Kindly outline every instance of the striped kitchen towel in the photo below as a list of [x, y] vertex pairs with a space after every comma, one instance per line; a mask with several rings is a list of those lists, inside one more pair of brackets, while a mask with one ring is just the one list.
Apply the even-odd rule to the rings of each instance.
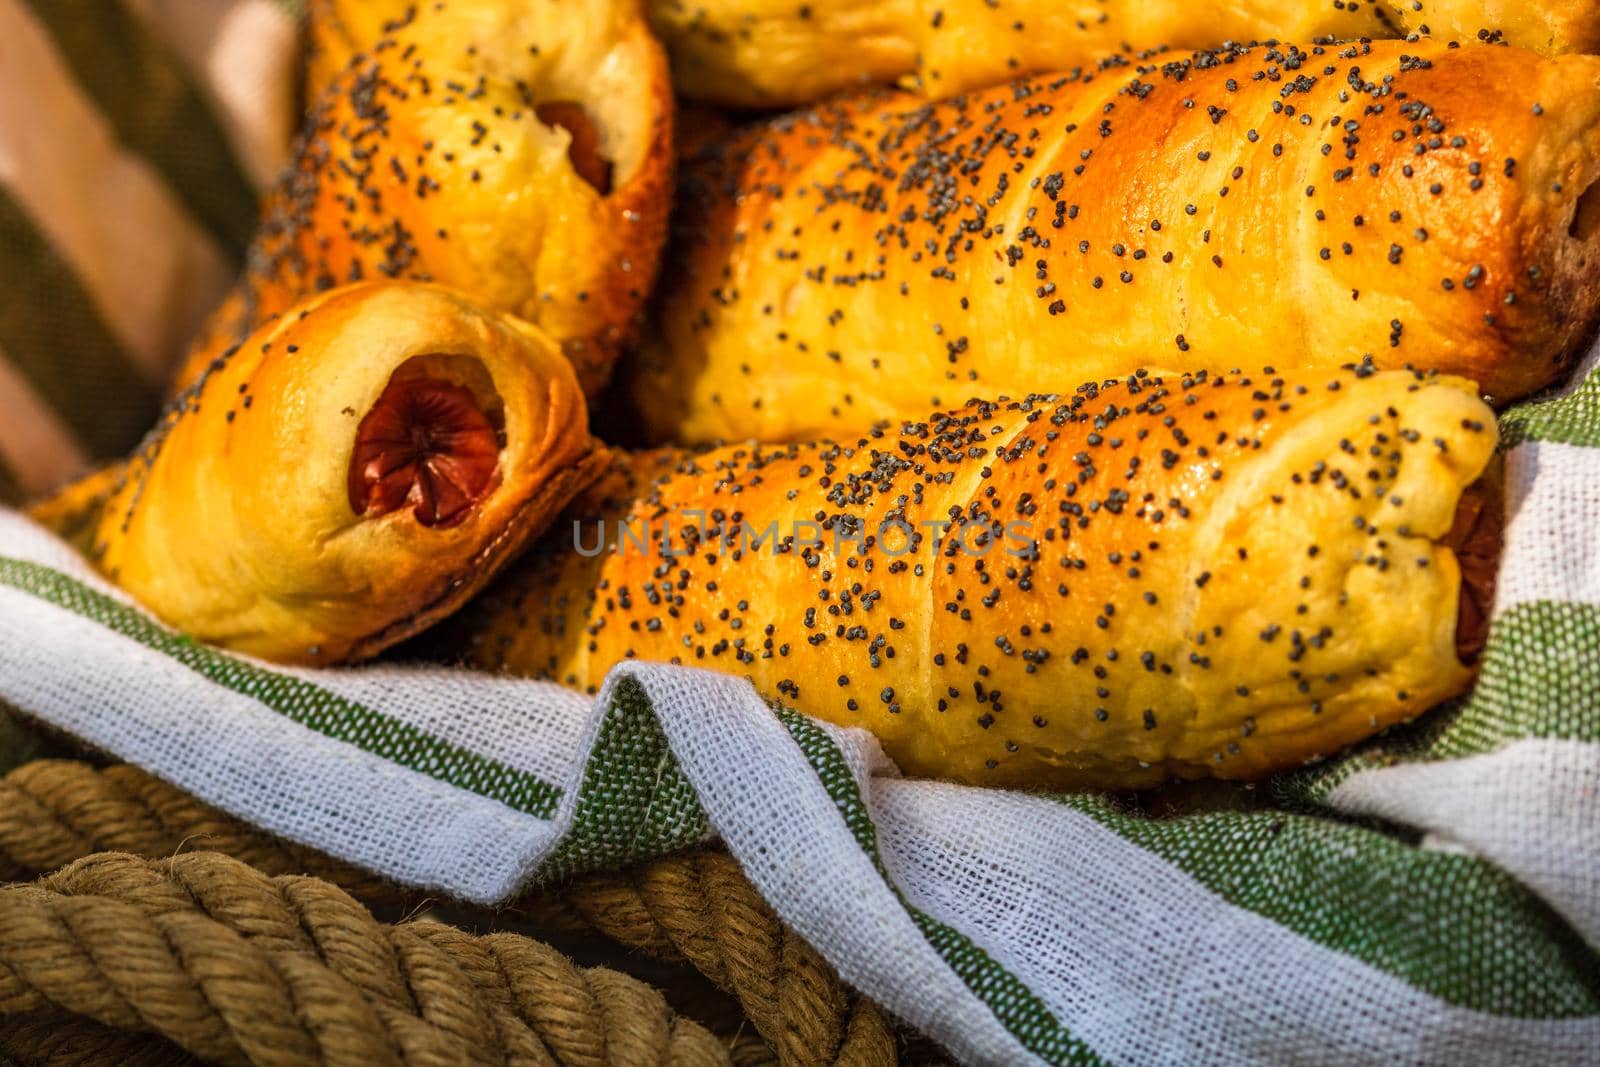
[[43, 492], [101, 459], [126, 453], [154, 420], [170, 367], [234, 274], [253, 225], [257, 192], [286, 160], [295, 114], [293, 70], [297, 61], [298, 23], [292, 0], [0, 0], [0, 293], [0, 502]]
[[[323, 672], [280, 668], [205, 647], [159, 624], [49, 534], [0, 506], [0, 705], [9, 703], [262, 827], [411, 884], [489, 904], [569, 872], [628, 864], [718, 836], [783, 918], [864, 992], [971, 1064], [1595, 1064], [1600, 1046], [1600, 352], [1566, 394], [1513, 410], [1503, 420], [1509, 482], [1507, 552], [1480, 683], [1469, 697], [1328, 762], [1243, 790], [1208, 794], [1171, 815], [1148, 800], [985, 790], [901, 779], [868, 736], [766, 705], [743, 680], [693, 669], [629, 663], [592, 699], [545, 684], [414, 665]], [[230, 274], [250, 225], [252, 193], [281, 161], [290, 112], [293, 13], [275, 0], [0, 0], [0, 425], [0, 494], [42, 489], [94, 457], [119, 453], [148, 424], [167, 364]]]
[[1506, 554], [1481, 679], [1470, 696], [1328, 762], [1271, 779], [1241, 803], [1239, 792], [1188, 804], [1182, 815], [1099, 794], [1033, 795], [900, 779], [865, 732], [824, 725], [762, 701], [745, 681], [697, 669], [636, 663], [617, 668], [596, 700], [548, 684], [427, 666], [295, 671], [220, 652], [168, 630], [95, 575], [71, 550], [14, 512], [0, 511], [0, 702], [8, 702], [272, 831], [416, 886], [492, 904], [535, 882], [654, 857], [718, 836], [778, 912], [861, 990], [971, 1064], [1595, 1064], [1600, 1050], [1600, 375], [1598, 350], [1567, 394], [1514, 409], [1503, 420], [1509, 488]]

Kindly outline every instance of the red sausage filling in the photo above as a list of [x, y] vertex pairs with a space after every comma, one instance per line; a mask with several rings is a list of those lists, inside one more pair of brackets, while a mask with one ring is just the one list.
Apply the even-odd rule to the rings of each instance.
[[364, 517], [376, 517], [410, 505], [417, 521], [425, 527], [449, 526], [462, 521], [470, 509], [492, 489], [496, 479], [499, 447], [497, 433], [470, 388], [435, 378], [421, 377], [392, 381], [359, 425], [348, 475], [348, 493], [351, 510]]
[[1452, 549], [1459, 565], [1462, 585], [1459, 600], [1456, 639], [1458, 656], [1465, 664], [1474, 662], [1486, 644], [1494, 595], [1497, 569], [1502, 547], [1502, 516], [1498, 499], [1485, 489], [1474, 486], [1468, 488], [1460, 500], [1452, 528], [1441, 543]]

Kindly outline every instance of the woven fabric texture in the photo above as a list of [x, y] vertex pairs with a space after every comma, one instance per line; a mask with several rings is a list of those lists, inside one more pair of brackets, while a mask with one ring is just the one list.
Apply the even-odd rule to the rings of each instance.
[[339, 671], [286, 670], [218, 651], [173, 634], [96, 576], [68, 549], [15, 513], [0, 514], [0, 698], [274, 832], [411, 884], [489, 904], [541, 880], [640, 861], [719, 836], [777, 911], [854, 985], [970, 1062], [1479, 1063], [1585, 1063], [1600, 1039], [1600, 677], [1600, 568], [1591, 531], [1600, 506], [1600, 410], [1592, 363], [1569, 393], [1508, 415], [1510, 502], [1507, 555], [1482, 679], [1470, 697], [1323, 764], [1270, 780], [1248, 805], [1202, 802], [1180, 816], [1093, 794], [1045, 797], [900, 779], [869, 736], [766, 705], [743, 680], [693, 669], [634, 663], [618, 669], [595, 701], [554, 686], [414, 665]]
[[[1591, 1064], [1600, 1045], [1600, 352], [1560, 396], [1514, 408], [1502, 420], [1510, 491], [1506, 557], [1481, 679], [1471, 695], [1339, 757], [1243, 791], [1209, 791], [1174, 815], [1161, 800], [1009, 793], [901, 779], [868, 735], [767, 705], [743, 679], [646, 663], [619, 667], [596, 700], [548, 685], [413, 665], [322, 672], [284, 669], [206, 648], [158, 623], [20, 513], [0, 509], [0, 700], [136, 765], [255, 825], [410, 885], [488, 904], [562, 875], [623, 866], [719, 837], [781, 918], [866, 995], [971, 1063]], [[295, 21], [280, 0], [0, 0], [0, 374], [0, 499], [16, 499], [129, 444], [148, 423], [166, 366], [237, 263], [256, 190], [280, 159], [289, 116]]]

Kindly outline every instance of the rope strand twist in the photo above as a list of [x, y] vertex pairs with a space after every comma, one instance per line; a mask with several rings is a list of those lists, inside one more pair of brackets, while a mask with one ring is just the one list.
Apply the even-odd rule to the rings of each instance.
[[[667, 960], [687, 962], [736, 999], [759, 1034], [774, 1048], [783, 1067], [822, 1067], [833, 1064], [887, 1067], [896, 1061], [896, 1040], [876, 1006], [846, 987], [816, 951], [784, 925], [726, 853], [698, 851], [652, 861], [630, 871], [593, 873], [527, 898], [515, 907], [544, 924], [572, 932], [598, 933], [632, 949]], [[78, 760], [37, 760], [0, 777], [0, 878], [15, 879], [50, 870], [101, 850], [120, 850], [151, 858], [170, 856], [186, 848], [204, 848], [229, 855], [268, 875], [310, 873], [335, 883], [366, 904], [397, 904], [410, 898], [398, 887], [321, 854], [262, 833], [129, 765], [97, 769]]]
[[383, 925], [340, 888], [305, 875], [269, 877], [232, 858], [201, 851], [158, 861], [117, 853], [95, 853], [33, 884], [0, 888], [0, 1016], [62, 1011], [121, 1031], [157, 1034], [197, 1057], [224, 1064], [296, 1067], [307, 1064], [441, 1066], [452, 1064], [599, 1067], [606, 1065], [714, 1065], [731, 1063], [727, 1049], [700, 1026], [674, 1015], [658, 991], [628, 976], [602, 968], [580, 969], [549, 946], [516, 934], [473, 935], [431, 920]]

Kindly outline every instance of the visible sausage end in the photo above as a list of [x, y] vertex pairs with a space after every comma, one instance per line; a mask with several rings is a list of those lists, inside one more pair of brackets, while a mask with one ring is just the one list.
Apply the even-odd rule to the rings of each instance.
[[1453, 551], [1459, 566], [1461, 581], [1456, 632], [1457, 654], [1463, 663], [1474, 663], [1486, 645], [1494, 599], [1496, 579], [1503, 542], [1503, 506], [1499, 496], [1482, 482], [1467, 488], [1459, 502], [1452, 528], [1440, 543]]
[[449, 527], [460, 522], [496, 486], [500, 445], [495, 428], [470, 388], [437, 378], [415, 377], [391, 381], [358, 427], [348, 474], [348, 493], [351, 510], [366, 518], [378, 517], [409, 506], [417, 522], [425, 527]]

